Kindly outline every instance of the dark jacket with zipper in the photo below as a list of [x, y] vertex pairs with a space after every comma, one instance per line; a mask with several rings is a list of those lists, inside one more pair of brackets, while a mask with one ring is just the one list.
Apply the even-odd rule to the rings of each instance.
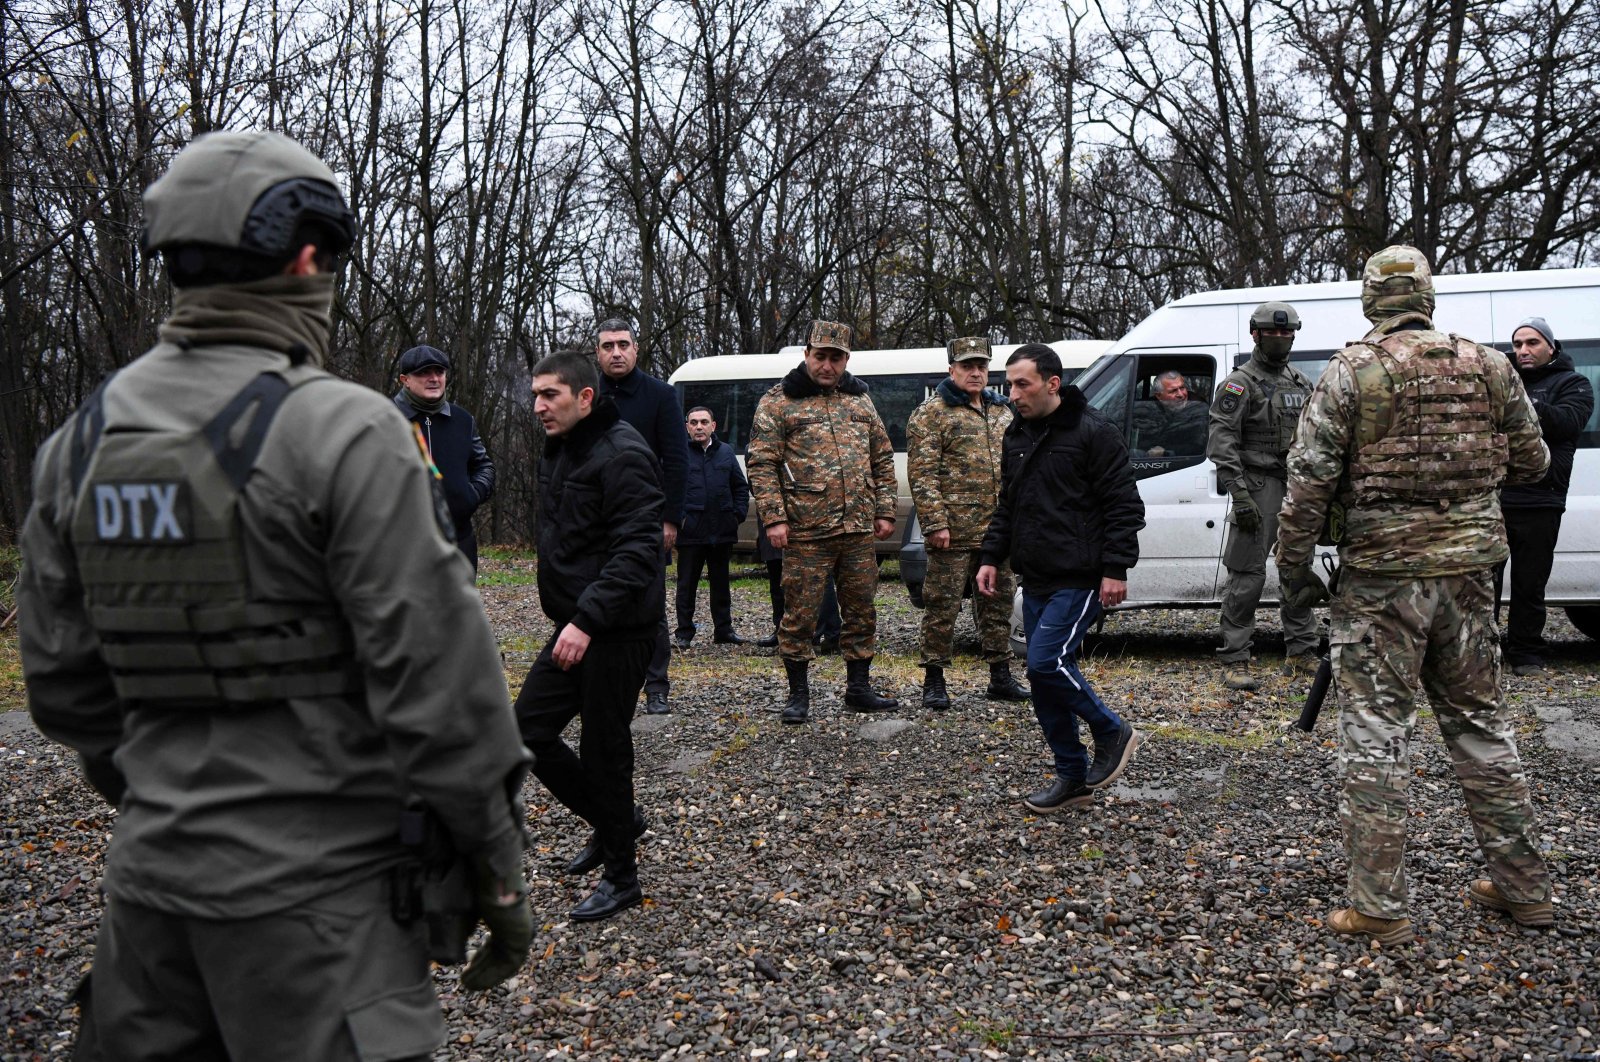
[[685, 490], [684, 517], [678, 538], [681, 545], [711, 545], [730, 544], [736, 542], [738, 528], [748, 514], [749, 492], [747, 481], [731, 448], [713, 436], [704, 449], [690, 440]]
[[664, 494], [663, 520], [681, 528], [683, 520], [685, 482], [688, 448], [684, 414], [676, 390], [670, 385], [645, 373], [636, 367], [619, 381], [602, 374], [599, 394], [614, 401], [621, 418], [637, 430], [658, 462], [659, 478]]
[[453, 520], [458, 545], [475, 541], [471, 518], [476, 509], [493, 497], [495, 474], [493, 463], [479, 435], [473, 416], [462, 407], [447, 401], [439, 412], [429, 413], [414, 408], [403, 391], [394, 395], [394, 403], [403, 415], [418, 425], [428, 445], [433, 462], [441, 474], [440, 484]]
[[614, 402], [604, 397], [565, 435], [547, 438], [539, 468], [538, 585], [542, 609], [558, 630], [570, 622], [597, 641], [654, 640], [664, 615], [665, 593], [661, 572], [662, 495], [655, 456], [637, 430], [622, 420]]
[[1576, 371], [1571, 356], [1562, 351], [1543, 367], [1526, 371], [1518, 370], [1539, 419], [1542, 436], [1550, 452], [1550, 466], [1545, 476], [1536, 484], [1508, 486], [1501, 491], [1502, 508], [1551, 508], [1564, 510], [1578, 439], [1594, 410], [1593, 389], [1587, 377]]
[[1144, 511], [1122, 435], [1087, 404], [1077, 387], [1065, 386], [1059, 408], [1039, 421], [1017, 417], [1005, 434], [1001, 495], [981, 547], [982, 563], [997, 564], [1007, 558], [1030, 594], [1043, 595], [1064, 589], [1096, 589], [1102, 578], [1125, 579], [1138, 558], [1138, 532], [1144, 525]]

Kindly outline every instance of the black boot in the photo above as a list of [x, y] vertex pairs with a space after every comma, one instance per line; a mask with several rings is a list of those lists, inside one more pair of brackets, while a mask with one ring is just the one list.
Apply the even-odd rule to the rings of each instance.
[[[592, 831], [587, 843], [565, 868], [565, 873], [573, 875], [584, 874], [597, 867], [603, 862], [604, 856], [598, 831]], [[646, 822], [640, 808], [635, 806], [633, 816], [633, 832], [632, 837], [635, 841], [644, 835], [647, 830]]]
[[785, 659], [784, 664], [789, 687], [789, 696], [781, 717], [783, 724], [800, 724], [808, 721], [809, 703], [809, 690], [808, 675], [809, 661]]
[[951, 706], [944, 679], [942, 666], [926, 665], [921, 705], [926, 709], [945, 710]]
[[629, 841], [626, 846], [607, 852], [605, 860], [606, 870], [595, 891], [569, 912], [571, 919], [580, 922], [597, 921], [609, 918], [627, 909], [642, 904], [643, 894], [638, 878], [633, 842]]
[[1030, 691], [1020, 684], [1011, 672], [1009, 664], [1004, 661], [990, 663], [990, 681], [985, 695], [990, 699], [1005, 701], [1026, 701], [1030, 699]]
[[871, 658], [847, 660], [847, 684], [844, 701], [846, 706], [854, 710], [862, 712], [886, 711], [898, 708], [898, 700], [881, 696], [871, 688], [870, 681]]

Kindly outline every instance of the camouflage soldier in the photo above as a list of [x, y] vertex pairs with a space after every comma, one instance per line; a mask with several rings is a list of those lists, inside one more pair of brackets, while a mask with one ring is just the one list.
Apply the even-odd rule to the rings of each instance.
[[847, 372], [852, 332], [846, 323], [812, 321], [803, 362], [763, 396], [754, 416], [746, 463], [752, 495], [772, 546], [785, 550], [783, 587], [786, 603], [778, 640], [790, 687], [783, 722], [805, 723], [809, 709], [808, 666], [814, 655], [812, 640], [828, 574], [835, 577], [842, 621], [839, 645], [847, 664], [846, 706], [862, 712], [896, 708], [897, 701], [877, 695], [870, 686], [870, 665], [874, 652], [877, 569], [873, 540], [887, 538], [894, 529], [896, 489], [892, 444], [863, 383]]
[[[991, 349], [985, 337], [955, 339], [947, 348], [949, 375], [911, 416], [907, 424], [909, 484], [928, 549], [928, 568], [924, 585], [925, 609], [921, 633], [921, 662], [925, 670], [922, 705], [939, 711], [951, 706], [942, 671], [950, 665], [954, 627], [967, 586], [979, 567], [978, 549], [996, 505], [1001, 483], [1004, 434], [1013, 417], [1004, 397], [986, 388]], [[974, 595], [974, 615], [984, 657], [990, 668], [989, 698], [1023, 702], [1030, 696], [1010, 672], [1009, 621], [1014, 588], [1009, 568], [1001, 561], [995, 596]]]
[[1344, 788], [1339, 808], [1349, 869], [1349, 907], [1333, 912], [1326, 924], [1337, 934], [1365, 934], [1390, 945], [1411, 939], [1403, 863], [1410, 736], [1416, 721], [1416, 687], [1426, 688], [1460, 782], [1490, 878], [1471, 882], [1467, 899], [1507, 913], [1523, 926], [1549, 926], [1553, 921], [1548, 872], [1538, 851], [1532, 804], [1500, 685], [1500, 656], [1492, 615], [1492, 570], [1507, 554], [1497, 487], [1539, 481], [1550, 460], [1524, 387], [1504, 354], [1433, 328], [1434, 291], [1428, 261], [1413, 247], [1391, 246], [1370, 258], [1363, 273], [1362, 306], [1374, 329], [1335, 355], [1307, 403], [1289, 459], [1288, 497], [1279, 519], [1277, 561], [1285, 595], [1301, 606], [1313, 604], [1327, 593], [1311, 567], [1312, 552], [1326, 525], [1338, 541], [1343, 568], [1332, 614], [1333, 663], [1338, 683]]
[[[1250, 666], [1256, 612], [1265, 583], [1267, 555], [1276, 538], [1277, 517], [1285, 492], [1286, 460], [1301, 409], [1311, 389], [1310, 381], [1287, 361], [1300, 320], [1292, 305], [1270, 301], [1257, 308], [1250, 318], [1250, 333], [1255, 344], [1251, 359], [1224, 379], [1211, 408], [1207, 457], [1216, 464], [1219, 484], [1234, 498], [1223, 562], [1228, 572], [1221, 608], [1222, 647], [1219, 652], [1227, 688], [1241, 691], [1257, 688]], [[1311, 610], [1283, 603], [1280, 610], [1286, 642], [1287, 674], [1293, 674], [1297, 661], [1315, 671], [1317, 635]]]

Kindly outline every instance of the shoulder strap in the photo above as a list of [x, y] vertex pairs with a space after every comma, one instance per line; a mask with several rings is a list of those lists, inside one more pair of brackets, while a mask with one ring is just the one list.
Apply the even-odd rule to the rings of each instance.
[[119, 370], [115, 370], [104, 378], [80, 407], [73, 419], [71, 430], [71, 477], [74, 496], [81, 487], [81, 482], [104, 428], [104, 392]]
[[[305, 384], [330, 377], [323, 373], [307, 374], [292, 382], [283, 373], [269, 370], [258, 375], [227, 403], [200, 431], [211, 446], [219, 466], [236, 490], [240, 490], [252, 472], [271, 424], [290, 392]], [[253, 416], [243, 435], [236, 444], [232, 441], [234, 427], [253, 411]]]

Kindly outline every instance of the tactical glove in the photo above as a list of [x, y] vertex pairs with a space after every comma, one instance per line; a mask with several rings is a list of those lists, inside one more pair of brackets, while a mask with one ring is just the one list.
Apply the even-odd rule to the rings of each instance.
[[518, 972], [527, 960], [533, 936], [532, 919], [522, 872], [523, 837], [520, 830], [511, 830], [500, 840], [470, 856], [468, 862], [474, 908], [489, 932], [489, 938], [471, 958], [461, 976], [460, 985], [468, 991], [482, 991], [500, 983]]
[[1298, 608], [1308, 608], [1328, 600], [1330, 596], [1328, 589], [1308, 561], [1300, 564], [1280, 565], [1278, 569], [1279, 581], [1283, 603]]
[[1261, 512], [1247, 490], [1240, 488], [1231, 492], [1233, 500], [1233, 517], [1235, 525], [1241, 533], [1252, 534], [1261, 527]]

